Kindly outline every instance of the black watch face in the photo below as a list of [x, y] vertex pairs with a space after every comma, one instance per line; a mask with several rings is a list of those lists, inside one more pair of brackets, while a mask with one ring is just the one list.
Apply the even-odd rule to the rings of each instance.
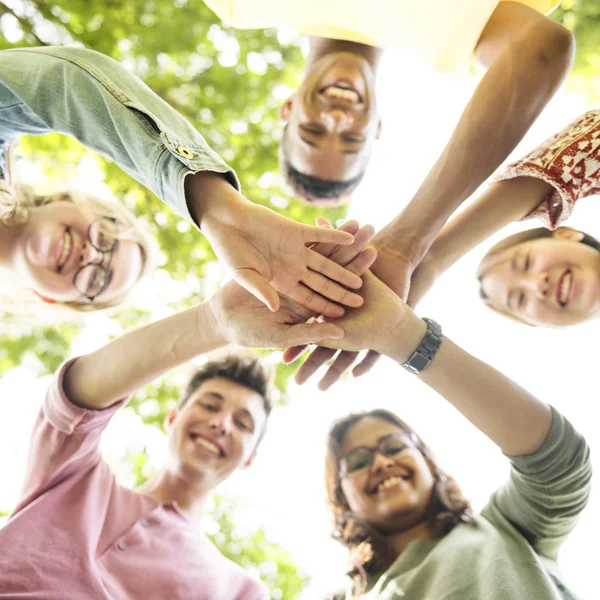
[[419, 354], [418, 354], [414, 356], [410, 362], [410, 365], [419, 371], [421, 371], [428, 365], [430, 361], [426, 358]]

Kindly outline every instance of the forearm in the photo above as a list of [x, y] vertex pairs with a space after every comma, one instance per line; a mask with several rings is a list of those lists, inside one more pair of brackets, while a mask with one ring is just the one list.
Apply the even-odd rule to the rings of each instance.
[[522, 29], [517, 36], [509, 41], [493, 62], [463, 113], [449, 141], [438, 160], [413, 198], [391, 225], [399, 244], [406, 235], [415, 241], [412, 257], [418, 261], [424, 254], [448, 218], [504, 160], [522, 138], [560, 85], [570, 68], [573, 55], [570, 36], [556, 24], [549, 24], [544, 20], [542, 24], [536, 23]]
[[186, 218], [192, 220], [187, 207], [184, 187], [186, 178], [191, 173], [206, 171], [223, 173], [234, 186], [239, 186], [235, 174], [212, 149], [188, 121], [121, 64], [104, 55], [84, 49], [65, 47], [46, 47], [39, 49], [25, 49], [2, 51], [0, 57], [0, 89], [8, 97], [0, 105], [0, 137], [56, 132], [71, 135], [87, 147], [107, 157]]
[[440, 275], [466, 254], [500, 230], [511, 223], [521, 220], [537, 207], [553, 189], [551, 185], [540, 179], [529, 177], [521, 177], [491, 184], [485, 192], [445, 225], [428, 251], [428, 255], [437, 274]]
[[219, 332], [209, 301], [197, 306], [125, 334], [102, 348], [75, 361], [65, 375], [64, 386], [66, 394], [74, 404], [91, 409], [103, 409], [138, 390], [166, 372], [200, 355], [220, 347], [228, 343]]
[[[460, 348], [446, 337], [431, 362], [418, 377], [449, 402], [481, 431], [500, 447], [504, 453], [515, 456], [529, 454], [540, 448], [547, 436], [551, 426], [552, 416], [549, 406], [539, 401], [522, 388], [505, 376]], [[396, 335], [393, 344], [385, 352], [391, 357], [401, 363], [406, 361], [410, 355], [407, 351], [408, 346], [403, 336]], [[421, 327], [416, 316], [412, 316], [406, 322], [407, 335]]]

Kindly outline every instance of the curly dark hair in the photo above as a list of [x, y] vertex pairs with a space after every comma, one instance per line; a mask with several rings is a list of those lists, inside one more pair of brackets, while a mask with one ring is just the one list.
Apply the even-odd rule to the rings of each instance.
[[349, 428], [362, 419], [368, 417], [378, 418], [392, 423], [400, 429], [413, 435], [417, 442], [417, 449], [433, 467], [435, 482], [434, 489], [427, 508], [427, 518], [434, 534], [438, 537], [444, 536], [460, 523], [471, 524], [473, 520], [472, 508], [455, 480], [444, 472], [435, 461], [433, 453], [408, 424], [394, 414], [384, 409], [377, 409], [369, 411], [351, 414], [335, 422], [330, 429], [328, 436], [325, 476], [327, 498], [333, 521], [332, 537], [344, 545], [349, 549], [349, 562], [351, 567], [347, 574], [352, 580], [353, 598], [358, 598], [365, 592], [368, 575], [384, 572], [392, 564], [396, 557], [392, 552], [385, 537], [373, 526], [354, 515], [351, 511], [341, 486], [339, 457], [339, 448]]
[[334, 206], [349, 201], [351, 193], [355, 190], [363, 178], [366, 170], [366, 163], [358, 175], [345, 181], [337, 181], [318, 178], [298, 171], [291, 163], [289, 159], [289, 152], [287, 139], [288, 125], [286, 124], [281, 142], [279, 155], [281, 172], [287, 185], [291, 188], [295, 197], [308, 204], [328, 206]]
[[[273, 370], [258, 356], [239, 353], [231, 353], [220, 358], [209, 361], [197, 368], [188, 383], [184, 394], [178, 404], [179, 408], [183, 407], [198, 388], [206, 381], [216, 378], [224, 378], [244, 386], [260, 395], [263, 399], [263, 405], [267, 418], [270, 414], [274, 404]], [[260, 444], [266, 432], [267, 419], [258, 439], [256, 447]]]

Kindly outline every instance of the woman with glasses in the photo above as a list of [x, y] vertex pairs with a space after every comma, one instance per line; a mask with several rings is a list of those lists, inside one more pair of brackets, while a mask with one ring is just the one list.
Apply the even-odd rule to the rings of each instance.
[[[233, 170], [210, 148], [201, 134], [184, 118], [121, 64], [105, 55], [86, 49], [69, 47], [15, 48], [0, 52], [0, 171], [7, 172], [6, 145], [24, 134], [39, 135], [55, 132], [71, 135], [87, 147], [107, 157], [204, 232], [219, 260], [230, 268], [235, 280], [273, 310], [279, 309], [279, 291], [320, 314], [334, 317], [344, 313], [340, 304], [359, 306], [362, 298], [348, 289], [360, 287], [360, 277], [311, 250], [316, 242], [350, 245], [354, 238], [348, 233], [301, 224], [247, 200], [238, 190], [240, 185]], [[74, 206], [26, 198], [5, 181], [0, 194], [0, 263], [14, 271], [28, 287], [47, 300], [92, 308], [118, 303], [147, 268], [148, 247], [129, 216], [125, 221], [114, 211], [92, 209], [85, 219], [74, 214]], [[107, 242], [97, 246], [93, 221], [100, 217], [117, 218], [116, 228], [103, 224], [111, 240], [119, 239], [118, 245]], [[89, 269], [76, 274], [78, 268], [94, 265], [93, 285], [88, 289]], [[127, 243], [121, 234], [124, 225], [131, 235]], [[39, 237], [26, 237], [38, 226]], [[18, 215], [27, 215], [27, 224]]]
[[440, 326], [431, 319], [420, 319], [393, 291], [368, 272], [362, 288], [364, 306], [335, 321], [346, 332], [341, 340], [326, 340], [324, 346], [348, 351], [373, 350], [390, 357], [439, 394], [500, 448], [511, 465], [509, 481], [492, 495], [482, 512], [474, 515], [457, 482], [441, 469], [428, 447], [408, 425], [389, 411], [376, 410], [343, 418], [329, 432], [326, 465], [326, 490], [333, 521], [333, 536], [350, 549], [352, 580], [344, 591], [327, 599], [395, 600], [399, 598], [414, 600], [573, 600], [556, 564], [559, 548], [574, 527], [590, 493], [591, 466], [589, 449], [584, 439], [557, 410], [540, 401], [506, 377], [444, 337]]

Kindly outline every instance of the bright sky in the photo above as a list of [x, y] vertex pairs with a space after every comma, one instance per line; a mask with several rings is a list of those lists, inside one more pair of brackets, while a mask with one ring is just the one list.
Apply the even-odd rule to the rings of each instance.
[[[335, 585], [335, 577], [343, 575], [345, 550], [329, 538], [329, 523], [324, 503], [323, 468], [325, 434], [332, 420], [351, 411], [381, 406], [393, 410], [409, 422], [433, 448], [445, 469], [455, 477], [477, 510], [482, 508], [490, 494], [507, 478], [508, 463], [497, 448], [442, 399], [391, 361], [382, 360], [374, 372], [361, 379], [347, 381], [322, 394], [311, 381], [301, 388], [291, 384], [291, 404], [275, 410], [258, 459], [248, 471], [236, 475], [219, 490], [238, 496], [245, 505], [241, 523], [244, 527], [265, 526], [271, 538], [283, 544], [314, 581], [302, 597], [306, 600]], [[450, 338], [565, 414], [587, 439], [593, 451], [598, 447], [597, 350], [594, 341], [600, 338], [600, 321], [562, 331], [527, 328], [505, 320], [491, 313], [478, 301], [473, 274], [483, 248], [466, 257], [440, 281], [418, 309], [419, 314], [436, 318]], [[476, 79], [452, 80], [405, 59], [398, 53], [389, 53], [381, 67], [379, 95], [384, 129], [365, 181], [355, 199], [350, 216], [379, 227], [385, 224], [411, 197], [442, 148], [476, 84]], [[34, 380], [35, 359], [21, 368], [8, 373], [0, 381], [0, 400], [6, 404], [0, 424], [0, 455], [3, 459], [0, 474], [0, 508], [15, 504], [25, 461], [29, 430], [49, 380]], [[589, 550], [596, 547], [600, 516], [600, 499], [596, 493], [564, 548], [560, 560], [567, 583], [577, 594], [590, 599], [597, 584]], [[159, 465], [164, 455], [164, 436], [155, 430], [148, 431], [131, 411], [124, 411], [112, 422], [102, 445], [111, 463], [124, 454], [127, 446], [148, 446], [151, 462]], [[545, 111], [514, 155], [521, 155], [557, 131], [587, 108], [582, 100], [562, 91]], [[578, 207], [569, 225], [600, 235], [600, 203], [592, 199]], [[73, 354], [94, 349], [106, 341], [106, 322], [93, 317], [83, 339], [77, 340]]]

